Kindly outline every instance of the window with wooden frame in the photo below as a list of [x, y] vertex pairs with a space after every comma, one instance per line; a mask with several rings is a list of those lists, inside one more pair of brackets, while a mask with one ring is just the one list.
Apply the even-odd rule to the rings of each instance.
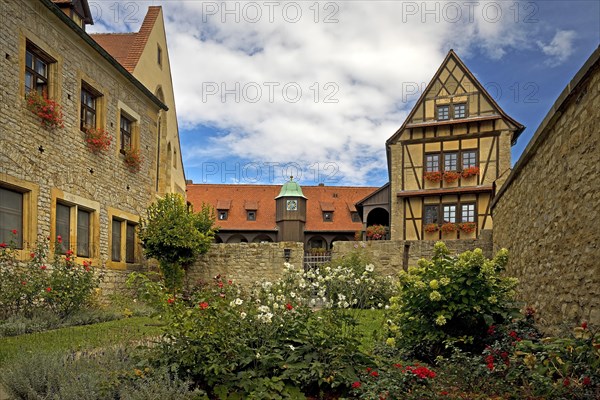
[[323, 221], [326, 222], [332, 222], [333, 220], [333, 213], [331, 212], [323, 212]]
[[130, 222], [126, 222], [126, 234], [125, 259], [126, 263], [135, 263], [135, 236], [136, 225]]
[[228, 211], [224, 210], [218, 210], [218, 220], [227, 220], [228, 218]]
[[247, 220], [250, 221], [255, 221], [256, 219], [256, 211], [247, 211]]
[[357, 223], [358, 223], [362, 222], [359, 214], [357, 213], [359, 212], [351, 212], [351, 218], [352, 222]]
[[450, 106], [448, 105], [445, 105], [441, 106], [437, 106], [437, 118], [439, 121], [448, 120], [450, 119]]
[[18, 249], [23, 249], [23, 226], [24, 204], [24, 197], [23, 193], [2, 187], [0, 187], [0, 242], [6, 245], [13, 244]]
[[[87, 258], [91, 257], [91, 252], [93, 215], [94, 211], [75, 204], [68, 204], [57, 201], [56, 205], [54, 233], [55, 231], [55, 240], [60, 236], [60, 240], [55, 251], [60, 254], [64, 254], [69, 249], [73, 250], [77, 256]], [[71, 232], [75, 232], [75, 243], [71, 242], [72, 237]]]
[[464, 203], [466, 204], [461, 204], [461, 222], [475, 222], [475, 203]]
[[464, 169], [477, 166], [477, 151], [475, 150], [467, 150], [462, 152], [462, 168]]
[[98, 103], [97, 99], [102, 95], [87, 84], [83, 83], [81, 88], [80, 111], [80, 128], [83, 132], [87, 129], [95, 129], [97, 126], [97, 109]]
[[122, 221], [117, 219], [113, 218], [112, 223], [111, 247], [111, 260], [117, 262], [121, 262], [121, 227]]
[[440, 170], [440, 154], [426, 154], [425, 159], [425, 172], [436, 172]]
[[454, 152], [450, 153], [445, 153], [443, 154], [444, 160], [444, 171], [457, 171], [458, 167], [458, 153]]
[[454, 104], [453, 109], [453, 118], [455, 119], [459, 119], [466, 118], [466, 103], [461, 103], [457, 104]]
[[442, 206], [443, 218], [443, 222], [446, 223], [455, 223], [457, 222], [456, 213], [457, 206], [454, 204], [445, 204]]
[[111, 224], [111, 247], [110, 251], [111, 255], [111, 261], [115, 262], [136, 263], [136, 230], [137, 224], [127, 220], [113, 217]]
[[134, 121], [122, 112], [121, 111], [120, 122], [120, 149], [122, 153], [126, 151], [132, 150], [132, 137]]
[[25, 68], [25, 95], [26, 95], [33, 91], [37, 92], [39, 95], [48, 97], [49, 91], [49, 78], [50, 64], [57, 62], [55, 60], [32, 43], [27, 41], [26, 47]]
[[430, 224], [437, 224], [439, 220], [439, 206], [437, 205], [425, 205], [424, 207], [423, 222], [425, 225]]

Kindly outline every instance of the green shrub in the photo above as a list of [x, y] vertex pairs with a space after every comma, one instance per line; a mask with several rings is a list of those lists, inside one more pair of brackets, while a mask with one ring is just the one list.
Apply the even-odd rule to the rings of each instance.
[[[310, 305], [310, 298], [303, 295], [308, 289], [307, 281], [302, 279], [302, 272], [297, 272], [288, 263], [285, 276], [278, 282], [264, 282], [250, 293], [244, 293], [235, 285], [221, 276], [203, 286], [188, 300], [180, 296], [167, 298], [165, 302], [168, 306], [166, 334], [156, 356], [159, 364], [171, 366], [182, 376], [191, 380], [212, 395], [222, 398], [301, 398], [300, 393], [318, 395], [322, 392], [341, 393], [346, 391], [361, 369], [373, 363], [359, 350], [360, 342], [357, 333], [357, 319], [345, 308], [330, 308], [314, 312]], [[334, 301], [327, 301], [331, 307]]]
[[450, 343], [478, 354], [482, 351], [489, 325], [501, 324], [511, 319], [517, 312], [512, 303], [517, 280], [501, 276], [507, 261], [507, 250], [501, 250], [492, 261], [485, 258], [480, 249], [465, 252], [455, 257], [451, 257], [444, 243], [438, 242], [435, 246], [434, 255], [432, 261], [420, 260], [418, 266], [400, 274], [399, 279], [399, 295], [392, 299], [390, 318], [390, 336], [399, 348], [411, 355], [426, 360], [432, 360], [438, 355], [444, 353], [445, 345]]
[[140, 221], [139, 230], [139, 236], [143, 246], [145, 255], [158, 260], [167, 286], [172, 290], [180, 289], [182, 283], [185, 267], [195, 261], [198, 256], [207, 251], [214, 238], [214, 211], [208, 206], [204, 205], [199, 213], [195, 213], [190, 209], [181, 195], [177, 194], [166, 194], [164, 198], [159, 200], [148, 207], [146, 217]]

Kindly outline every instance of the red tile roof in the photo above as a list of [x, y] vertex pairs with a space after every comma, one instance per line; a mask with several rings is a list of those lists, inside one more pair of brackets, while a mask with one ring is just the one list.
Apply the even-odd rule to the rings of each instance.
[[161, 6], [150, 6], [138, 33], [102, 33], [89, 35], [128, 71], [133, 72], [146, 45], [150, 34], [161, 10]]
[[[275, 198], [281, 189], [281, 185], [245, 185], [223, 184], [188, 184], [187, 189], [187, 199], [198, 211], [204, 203], [210, 204], [217, 210], [219, 206], [224, 206], [229, 200], [228, 219], [216, 221], [222, 230], [243, 230], [247, 231], [268, 230], [277, 230], [276, 217], [276, 203]], [[353, 232], [362, 229], [362, 222], [352, 222], [351, 215], [355, 203], [377, 189], [376, 187], [318, 186], [302, 186], [302, 190], [307, 199], [307, 211], [305, 231], [318, 232]], [[329, 222], [323, 221], [323, 211], [333, 211], [333, 221]], [[247, 220], [247, 210], [256, 210], [256, 221]]]

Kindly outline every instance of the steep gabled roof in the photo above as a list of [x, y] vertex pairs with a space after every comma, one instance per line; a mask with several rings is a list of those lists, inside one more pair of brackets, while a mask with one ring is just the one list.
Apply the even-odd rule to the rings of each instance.
[[[404, 121], [402, 125], [386, 142], [386, 146], [396, 141], [406, 127], [413, 118], [417, 110], [422, 104], [429, 92], [434, 88], [444, 69], [451, 60], [460, 66], [470, 81], [492, 106], [498, 112], [498, 116], [506, 119], [516, 127], [513, 137], [513, 144], [525, 128], [525, 127], [507, 114], [500, 107], [488, 92], [452, 49], [450, 49], [444, 60], [429, 82], [427, 86]], [[472, 117], [454, 121], [446, 121], [443, 123], [463, 123], [483, 118], [482, 117]], [[488, 116], [483, 119], [488, 119], [493, 117]]]
[[130, 72], [133, 72], [138, 62], [147, 43], [148, 39], [161, 10], [161, 6], [150, 6], [142, 24], [138, 32], [128, 33], [103, 33], [89, 35], [107, 51], [126, 69]]
[[[492, 119], [503, 118], [515, 126], [515, 128], [512, 139], [512, 143], [515, 144], [518, 137], [523, 131], [526, 128], [507, 114], [502, 109], [453, 50], [451, 48], [438, 69], [417, 101], [402, 125], [386, 142], [386, 149], [388, 165], [388, 174], [391, 172], [390, 163], [389, 145], [395, 143], [409, 123], [415, 116], [417, 109], [423, 106], [423, 103], [426, 97], [440, 78], [442, 72], [451, 60], [457, 64], [475, 87], [498, 113], [498, 116], [493, 115], [478, 117], [473, 117], [457, 120], [444, 121], [443, 124], [463, 123], [485, 119]], [[429, 123], [418, 124], [424, 126], [432, 124], [438, 125], [441, 122], [433, 121]]]

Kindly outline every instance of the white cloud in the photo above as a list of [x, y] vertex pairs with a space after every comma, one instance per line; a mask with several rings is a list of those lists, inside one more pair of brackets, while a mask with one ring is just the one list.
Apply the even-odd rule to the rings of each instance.
[[[194, 158], [229, 155], [248, 160], [298, 162], [303, 164], [333, 162], [340, 167], [344, 183], [361, 185], [372, 168], [386, 168], [384, 142], [402, 123], [417, 97], [413, 91], [415, 87], [424, 88], [451, 46], [465, 59], [480, 50], [492, 59], [499, 59], [511, 48], [527, 46], [527, 25], [515, 23], [509, 16], [508, 3], [486, 1], [459, 3], [461, 9], [453, 9], [445, 2], [354, 1], [350, 2], [238, 2], [164, 1], [164, 8], [180, 129], [184, 135], [193, 135], [195, 126], [213, 126], [226, 133], [210, 140], [216, 151], [192, 147], [183, 150], [187, 160], [198, 163]], [[561, 33], [542, 51], [559, 59], [566, 54], [565, 46], [573, 37]], [[130, 28], [122, 20], [102, 21], [101, 30], [120, 27]], [[291, 22], [300, 6], [302, 15], [297, 22]], [[143, 17], [148, 2], [138, 2]], [[257, 87], [262, 93], [259, 101], [254, 102]], [[296, 95], [296, 88], [301, 88], [301, 96]], [[290, 97], [298, 97], [297, 102], [292, 102]]]
[[542, 41], [537, 42], [541, 50], [548, 56], [547, 64], [553, 66], [559, 65], [568, 59], [573, 52], [573, 42], [576, 36], [576, 32], [569, 30], [558, 30], [549, 44], [545, 45]]

